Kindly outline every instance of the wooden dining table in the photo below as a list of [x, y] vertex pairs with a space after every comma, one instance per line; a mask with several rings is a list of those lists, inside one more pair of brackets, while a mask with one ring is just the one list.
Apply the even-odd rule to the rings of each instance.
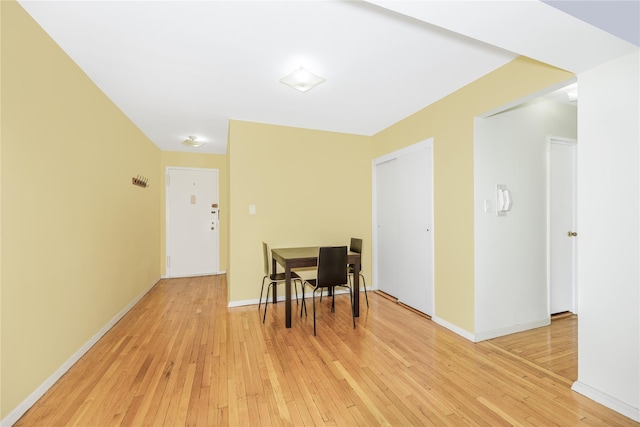
[[[291, 248], [280, 248], [272, 249], [272, 272], [276, 271], [277, 264], [281, 265], [285, 271], [285, 327], [291, 328], [291, 315], [292, 311], [291, 290], [291, 269], [317, 266], [319, 247], [293, 247]], [[348, 251], [348, 263], [353, 265], [354, 269], [353, 280], [353, 289], [354, 313], [355, 317], [359, 317], [359, 276], [361, 261], [361, 253]], [[276, 287], [273, 287], [273, 302], [277, 303], [277, 296]]]

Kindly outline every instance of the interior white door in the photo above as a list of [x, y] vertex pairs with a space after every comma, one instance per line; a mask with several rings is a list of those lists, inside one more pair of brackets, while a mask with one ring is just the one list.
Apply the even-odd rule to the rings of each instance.
[[376, 181], [376, 210], [377, 214], [376, 227], [376, 237], [375, 264], [377, 288], [391, 295], [395, 295], [397, 291], [397, 281], [396, 271], [397, 261], [396, 257], [397, 253], [396, 241], [398, 232], [398, 226], [396, 209], [391, 207], [397, 206], [396, 195], [396, 171], [397, 159], [392, 159], [379, 164], [375, 167]]
[[576, 237], [576, 209], [576, 141], [551, 139], [550, 144], [550, 256], [550, 314], [569, 311], [576, 313], [575, 282], [575, 263]]
[[397, 206], [400, 218], [398, 235], [402, 251], [398, 265], [400, 272], [401, 281], [400, 292], [397, 296], [399, 301], [429, 315], [432, 315], [433, 269], [432, 212], [432, 146], [427, 146], [418, 151], [399, 157], [397, 166], [401, 172], [398, 176], [397, 189], [399, 201]]
[[429, 315], [433, 315], [433, 206], [432, 141], [428, 140], [378, 159], [374, 164], [376, 200], [374, 250], [374, 275], [378, 288], [395, 297], [401, 302]]
[[217, 274], [219, 270], [219, 222], [218, 189], [218, 171], [213, 169], [167, 168], [166, 213], [166, 242], [167, 264], [166, 272], [168, 277], [178, 277]]

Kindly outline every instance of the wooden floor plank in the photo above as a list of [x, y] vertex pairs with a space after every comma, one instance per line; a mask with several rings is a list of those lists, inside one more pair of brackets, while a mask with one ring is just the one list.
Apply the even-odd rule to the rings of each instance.
[[314, 338], [312, 310], [300, 319], [297, 307], [294, 312], [292, 329], [284, 328], [284, 304], [269, 305], [265, 324], [256, 306], [228, 308], [226, 281], [224, 275], [162, 280], [88, 352], [17, 422], [16, 426], [162, 426], [234, 426], [455, 425], [575, 426], [586, 425], [639, 426], [635, 422], [571, 390], [577, 375], [577, 316], [568, 314], [554, 318], [549, 326], [474, 344], [399, 304], [371, 291], [368, 308], [363, 303], [355, 331], [352, 325], [348, 295], [337, 295], [335, 313], [330, 310], [331, 299], [316, 300], [318, 333]]

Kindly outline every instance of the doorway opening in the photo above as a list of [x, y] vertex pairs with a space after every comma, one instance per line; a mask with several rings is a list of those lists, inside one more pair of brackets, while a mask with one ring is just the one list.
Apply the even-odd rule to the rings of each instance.
[[[551, 88], [552, 97], [537, 93], [533, 99], [524, 100], [476, 119], [474, 137], [474, 243], [475, 339], [479, 341], [543, 326], [550, 324], [550, 229], [556, 225], [551, 223], [549, 190], [550, 135], [559, 135], [566, 141], [577, 138], [577, 106], [561, 88]], [[506, 189], [509, 193], [508, 209], [500, 203], [500, 192]], [[573, 222], [563, 233], [566, 240], [568, 232], [576, 232]], [[572, 310], [572, 306], [556, 311]], [[563, 100], [556, 98], [563, 94]]]

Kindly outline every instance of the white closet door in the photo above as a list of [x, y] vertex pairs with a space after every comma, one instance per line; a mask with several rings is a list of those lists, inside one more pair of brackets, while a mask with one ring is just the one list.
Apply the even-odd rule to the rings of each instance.
[[374, 161], [376, 208], [374, 221], [376, 225], [374, 241], [375, 263], [374, 270], [378, 288], [395, 297], [401, 302], [427, 314], [433, 315], [433, 204], [432, 143], [428, 140]]
[[431, 168], [431, 146], [415, 152], [398, 158], [398, 173], [397, 191], [398, 197], [397, 214], [400, 218], [398, 235], [400, 252], [398, 293], [397, 297], [401, 302], [427, 314], [432, 314], [433, 264], [432, 265], [433, 253], [431, 233], [432, 211], [431, 183], [432, 179]]
[[378, 164], [376, 168], [377, 189], [376, 187], [377, 235], [377, 287], [382, 291], [393, 295], [396, 291], [395, 287], [397, 282], [396, 269], [397, 264], [395, 243], [398, 225], [395, 207], [397, 203], [396, 200], [395, 184], [396, 180], [396, 158], [392, 160]]

